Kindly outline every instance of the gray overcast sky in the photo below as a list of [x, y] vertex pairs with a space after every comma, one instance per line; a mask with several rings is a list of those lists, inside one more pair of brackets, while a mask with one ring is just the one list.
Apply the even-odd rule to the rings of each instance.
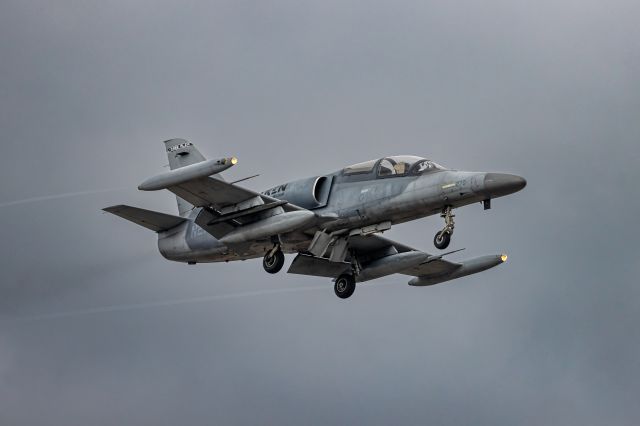
[[[640, 418], [640, 310], [638, 229], [640, 161], [640, 6], [637, 1], [346, 1], [108, 2], [3, 0], [0, 4], [0, 124], [3, 154], [0, 158], [0, 266], [0, 425], [230, 424], [637, 425]], [[176, 201], [170, 193], [140, 193], [135, 188], [143, 179], [161, 171], [167, 162], [161, 142], [173, 136], [191, 140], [208, 156], [236, 155], [241, 162], [227, 173], [232, 179], [262, 173], [246, 185], [259, 190], [295, 178], [332, 171], [351, 163], [390, 154], [420, 154], [457, 169], [515, 172], [530, 182], [523, 192], [495, 201], [491, 212], [474, 205], [459, 210], [453, 248], [468, 247], [458, 258], [507, 251], [511, 260], [499, 268], [437, 287], [410, 288], [404, 276], [388, 277], [360, 287], [349, 301], [338, 301], [327, 279], [265, 274], [258, 261], [189, 267], [164, 261], [157, 252], [154, 234], [99, 211], [106, 205], [125, 203], [173, 213]], [[388, 236], [429, 251], [440, 218], [431, 218], [395, 227]], [[49, 196], [95, 190], [115, 190], [58, 199]], [[19, 205], [12, 201], [48, 197]]]

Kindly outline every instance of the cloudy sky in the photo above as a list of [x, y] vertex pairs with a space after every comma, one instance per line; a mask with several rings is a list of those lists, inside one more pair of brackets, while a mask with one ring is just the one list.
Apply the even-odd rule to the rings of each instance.
[[[640, 417], [640, 320], [639, 259], [640, 171], [640, 4], [636, 1], [326, 1], [108, 2], [3, 0], [0, 4], [0, 223], [0, 425], [230, 424], [635, 425]], [[387, 277], [359, 287], [349, 301], [337, 300], [328, 279], [264, 273], [259, 261], [189, 267], [164, 261], [156, 251], [155, 234], [99, 211], [104, 206], [123, 203], [176, 213], [175, 199], [170, 193], [139, 193], [135, 186], [167, 164], [161, 141], [175, 136], [189, 139], [208, 157], [236, 155], [241, 161], [227, 175], [233, 179], [261, 173], [246, 185], [260, 190], [288, 180], [335, 170], [345, 165], [390, 154], [420, 154], [456, 169], [511, 172], [527, 177], [526, 190], [495, 202], [487, 213], [478, 205], [458, 210], [453, 248], [468, 248], [453, 259], [505, 252], [511, 255], [506, 265], [438, 287], [411, 288], [404, 276]], [[430, 218], [394, 227], [387, 236], [429, 251], [441, 219]]]

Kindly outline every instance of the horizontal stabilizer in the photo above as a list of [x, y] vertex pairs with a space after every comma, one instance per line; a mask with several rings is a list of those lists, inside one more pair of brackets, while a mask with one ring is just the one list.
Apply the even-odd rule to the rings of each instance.
[[168, 230], [186, 221], [187, 219], [159, 212], [123, 205], [117, 205], [102, 209], [105, 211], [121, 217], [134, 223], [156, 232], [160, 232]]

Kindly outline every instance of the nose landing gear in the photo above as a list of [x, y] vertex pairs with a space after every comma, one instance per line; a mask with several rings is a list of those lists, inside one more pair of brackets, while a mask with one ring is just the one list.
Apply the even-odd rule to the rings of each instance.
[[263, 267], [265, 271], [271, 274], [275, 274], [281, 270], [283, 266], [285, 261], [285, 257], [279, 245], [275, 245], [273, 249], [266, 253], [263, 260]]
[[444, 228], [435, 235], [434, 239], [434, 243], [435, 247], [442, 250], [447, 248], [449, 246], [452, 234], [453, 234], [455, 224], [454, 219], [455, 216], [452, 212], [451, 206], [446, 206], [441, 213], [441, 217], [445, 219], [445, 224]]

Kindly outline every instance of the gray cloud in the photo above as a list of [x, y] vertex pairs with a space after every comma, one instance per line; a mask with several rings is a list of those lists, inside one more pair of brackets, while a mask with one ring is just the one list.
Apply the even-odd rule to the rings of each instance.
[[[637, 191], [640, 129], [640, 34], [637, 2], [618, 0], [605, 3], [591, 0], [579, 2], [307, 2], [3, 2], [0, 8], [0, 124], [3, 152], [0, 158], [0, 227], [2, 279], [0, 289], [0, 424], [425, 424], [635, 424], [640, 416], [635, 397], [640, 391], [640, 345], [637, 277], [640, 267]], [[327, 280], [286, 275], [266, 276], [257, 261], [191, 267], [165, 262], [156, 252], [154, 235], [100, 211], [106, 205], [125, 203], [168, 212], [177, 211], [172, 194], [137, 192], [135, 186], [167, 164], [161, 141], [171, 137], [187, 137], [207, 155], [236, 155], [241, 162], [227, 173], [231, 179], [262, 174], [244, 183], [255, 190], [382, 155], [414, 153], [460, 169], [517, 172], [530, 182], [524, 192], [496, 201], [490, 213], [473, 206], [457, 211], [456, 247], [468, 247], [459, 257], [507, 251], [510, 262], [486, 273], [433, 288], [409, 288], [404, 277], [391, 277], [362, 286], [348, 303], [337, 301]], [[388, 236], [427, 250], [440, 219], [431, 218], [394, 228]], [[41, 197], [82, 192], [89, 188], [131, 188], [127, 190], [36, 200]]]

